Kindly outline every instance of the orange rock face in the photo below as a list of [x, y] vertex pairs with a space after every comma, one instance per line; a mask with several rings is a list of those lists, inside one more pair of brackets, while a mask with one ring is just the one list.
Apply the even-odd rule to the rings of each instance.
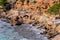
[[[36, 10], [38, 10], [37, 7], [41, 7], [42, 14], [43, 13], [44, 13], [48, 10], [46, 9], [50, 9], [48, 8], [52, 6], [56, 3], [59, 3], [59, 0], [54, 0], [56, 1], [52, 0], [38, 0], [34, 1], [37, 3], [32, 2], [35, 0], [29, 0], [29, 3], [27, 3], [27, 0], [25, 0], [23, 4], [25, 5], [22, 5], [22, 2], [19, 0], [16, 2], [16, 8], [18, 9], [23, 8], [21, 9], [27, 10], [32, 9], [32, 11]], [[35, 11], [35, 12], [36, 12], [37, 11]]]
[[[47, 14], [47, 11], [49, 9], [49, 7], [53, 6], [55, 3], [59, 3], [59, 0], [56, 0], [54, 1], [54, 0], [35, 0], [35, 1], [34, 0], [29, 0], [29, 2], [27, 2], [27, 0], [24, 1], [24, 2], [22, 2], [19, 0], [16, 2], [15, 7], [17, 10], [25, 10], [23, 11], [24, 13], [22, 13], [20, 15], [17, 12], [14, 12], [12, 13], [12, 11], [11, 10], [9, 15], [12, 14], [12, 16], [15, 16], [15, 17], [19, 15], [19, 16], [22, 16], [23, 18], [22, 19], [24, 19], [24, 23], [28, 23], [31, 22], [31, 20], [36, 20], [36, 21], [39, 21], [39, 22], [42, 21], [44, 18], [41, 18], [41, 15], [47, 16], [43, 14]], [[29, 18], [25, 18], [23, 17], [25, 14], [28, 14]], [[47, 21], [48, 22], [48, 24], [51, 24], [52, 25], [53, 23], [51, 22], [51, 20], [49, 20]], [[50, 18], [46, 18], [45, 22], [48, 19]], [[25, 12], [24, 11], [25, 11]], [[28, 11], [28, 12], [27, 12]], [[14, 15], [13, 14], [14, 14]]]
[[22, 6], [22, 2], [19, 0], [16, 2], [15, 8], [16, 6], [16, 9], [20, 9]]
[[57, 35], [57, 36], [51, 39], [52, 40], [60, 40], [60, 35]]
[[56, 27], [56, 31], [59, 33], [60, 33], [60, 25]]

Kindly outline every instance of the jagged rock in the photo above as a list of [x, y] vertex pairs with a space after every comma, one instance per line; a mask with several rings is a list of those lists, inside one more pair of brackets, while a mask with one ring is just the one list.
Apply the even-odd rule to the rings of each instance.
[[50, 40], [60, 40], [60, 34], [58, 35], [57, 35], [53, 38]]
[[18, 0], [15, 5], [15, 8], [19, 10], [22, 9], [22, 2], [19, 0]]
[[56, 30], [59, 34], [60, 32], [60, 26], [59, 24], [56, 28]]
[[13, 9], [12, 9], [7, 13], [6, 17], [10, 18], [14, 17], [13, 18], [17, 16], [18, 16], [18, 11]]

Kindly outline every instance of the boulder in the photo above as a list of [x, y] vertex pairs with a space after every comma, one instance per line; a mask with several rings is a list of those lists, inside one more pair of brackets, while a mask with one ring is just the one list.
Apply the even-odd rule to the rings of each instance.
[[56, 31], [59, 33], [60, 33], [60, 25], [56, 27]]
[[60, 40], [60, 35], [58, 35], [56, 36], [50, 40]]
[[16, 10], [11, 9], [6, 16], [9, 18], [15, 17], [18, 16], [18, 11]]

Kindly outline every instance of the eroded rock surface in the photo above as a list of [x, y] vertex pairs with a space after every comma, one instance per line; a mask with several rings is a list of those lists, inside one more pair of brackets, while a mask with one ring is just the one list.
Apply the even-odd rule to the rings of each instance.
[[60, 40], [60, 34], [51, 39], [52, 40]]

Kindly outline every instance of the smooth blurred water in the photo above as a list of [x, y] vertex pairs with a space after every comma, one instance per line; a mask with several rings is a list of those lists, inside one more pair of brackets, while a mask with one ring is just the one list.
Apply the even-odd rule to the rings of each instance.
[[13, 27], [9, 25], [11, 24], [4, 22], [0, 20], [0, 40], [19, 40], [24, 37], [20, 36], [19, 36], [18, 32], [15, 32]]
[[42, 29], [36, 29], [38, 28], [30, 25], [26, 25], [24, 24], [20, 26], [15, 26], [17, 27], [10, 26], [10, 24], [2, 21], [1, 20], [0, 18], [0, 40], [48, 40], [47, 37], [44, 37], [46, 36], [39, 33], [44, 33], [42, 32], [46, 30]]

